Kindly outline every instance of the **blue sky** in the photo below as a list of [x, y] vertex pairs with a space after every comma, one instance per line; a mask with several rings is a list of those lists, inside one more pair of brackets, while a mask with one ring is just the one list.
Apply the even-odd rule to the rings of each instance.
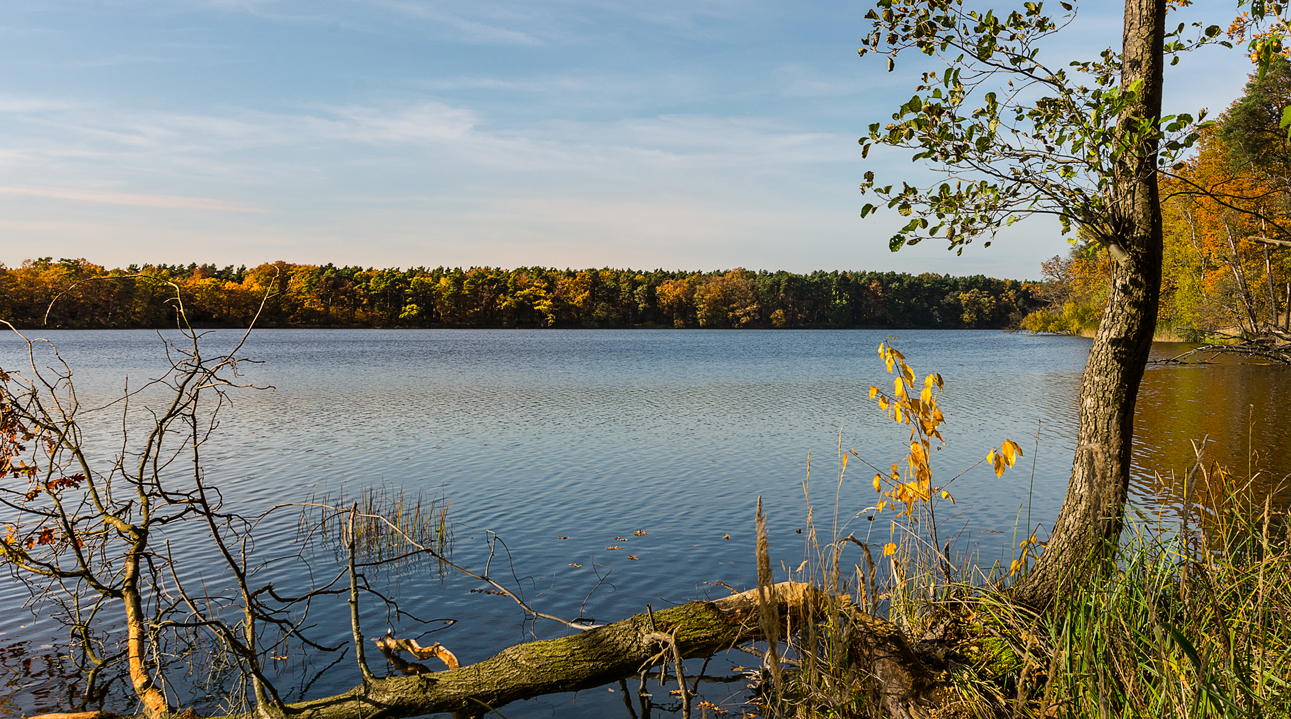
[[[960, 258], [931, 242], [889, 254], [892, 218], [859, 218], [861, 174], [868, 169], [896, 180], [922, 173], [897, 152], [877, 152], [862, 162], [856, 140], [870, 122], [884, 119], [910, 95], [917, 66], [905, 62], [889, 75], [879, 58], [857, 58], [867, 2], [492, 0], [453, 3], [422, 0], [46, 0], [8, 3], [0, 15], [0, 258], [11, 267], [32, 256], [83, 257], [111, 267], [136, 262], [248, 264], [277, 260], [374, 266], [460, 265], [725, 269], [869, 269], [1035, 278], [1041, 260], [1066, 250], [1054, 223], [1022, 222], [986, 249], [974, 244]], [[1167, 78], [1167, 106], [1221, 110], [1239, 94], [1250, 65], [1236, 52], [1208, 51], [1185, 60]], [[1114, 3], [1090, 4], [1051, 53], [1087, 56], [1120, 40], [1120, 14]], [[1232, 7], [1210, 3], [1208, 20], [1226, 26]]]

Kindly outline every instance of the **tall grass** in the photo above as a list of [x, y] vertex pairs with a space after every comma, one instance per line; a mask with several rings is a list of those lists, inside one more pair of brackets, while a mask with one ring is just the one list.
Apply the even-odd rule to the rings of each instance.
[[1259, 500], [1248, 487], [1217, 467], [1202, 471], [1206, 491], [1215, 504], [1198, 512], [1198, 529], [1170, 532], [1137, 524], [1122, 542], [1117, 571], [1104, 583], [1080, 585], [1072, 595], [1061, 598], [1058, 612], [1044, 619], [1044, 640], [1036, 643], [1045, 666], [1044, 686], [1031, 693], [1033, 709], [1050, 715], [1102, 717], [1146, 716], [1291, 717], [1291, 544], [1285, 512], [1273, 509], [1271, 495]]
[[[430, 561], [425, 553], [411, 550], [403, 535], [438, 553], [441, 557], [450, 558], [453, 544], [453, 528], [449, 516], [450, 499], [446, 496], [428, 493], [421, 488], [413, 492], [383, 485], [362, 487], [354, 497], [342, 493], [323, 492], [312, 497], [301, 517], [302, 536], [319, 537], [325, 546], [341, 554], [347, 551], [346, 536], [350, 520], [350, 507], [357, 507], [354, 529], [355, 551], [363, 562], [417, 566]], [[442, 563], [436, 562], [441, 573], [445, 568]]]
[[[1255, 496], [1250, 483], [1213, 465], [1201, 468], [1189, 493], [1210, 498], [1205, 506], [1187, 506], [1183, 521], [1163, 523], [1138, 514], [1123, 535], [1114, 570], [1100, 580], [1075, 583], [1050, 612], [1040, 614], [1010, 602], [1008, 567], [979, 568], [973, 556], [952, 556], [948, 544], [939, 549], [927, 540], [931, 530], [905, 534], [894, 554], [874, 560], [877, 547], [840, 532], [836, 522], [830, 537], [820, 537], [809, 510], [805, 559], [793, 578], [814, 583], [842, 600], [788, 636], [783, 654], [788, 665], [782, 693], [764, 693], [762, 713], [772, 716], [816, 717], [870, 717], [880, 713], [859, 659], [865, 650], [854, 643], [855, 628], [867, 613], [891, 621], [907, 635], [920, 658], [952, 680], [959, 697], [946, 709], [952, 716], [1110, 719], [1114, 717], [1291, 717], [1291, 526], [1285, 510], [1273, 506], [1272, 495]], [[861, 545], [861, 560], [842, 563], [842, 550], [849, 544]]]

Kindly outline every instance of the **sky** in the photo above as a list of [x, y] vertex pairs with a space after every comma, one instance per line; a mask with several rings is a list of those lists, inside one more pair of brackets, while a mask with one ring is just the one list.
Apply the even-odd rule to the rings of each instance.
[[[928, 175], [902, 151], [877, 151], [862, 161], [857, 140], [871, 122], [886, 120], [910, 96], [921, 65], [904, 61], [890, 74], [882, 58], [857, 57], [869, 2], [738, 0], [124, 0], [45, 0], [5, 3], [0, 19], [0, 261], [12, 267], [37, 256], [83, 258], [110, 267], [149, 263], [256, 264], [273, 261], [366, 266], [627, 267], [642, 269], [890, 270], [1037, 279], [1040, 261], [1068, 249], [1055, 223], [1037, 218], [1011, 227], [988, 248], [975, 243], [958, 256], [933, 240], [891, 254], [886, 245], [898, 219], [888, 214], [859, 218], [861, 177], [867, 169], [895, 181]], [[1220, 111], [1239, 95], [1251, 64], [1237, 51], [1207, 50], [1187, 58], [1167, 74], [1166, 111], [1203, 107]], [[1089, 57], [1120, 40], [1120, 7], [1104, 2], [1082, 4], [1075, 23], [1046, 49], [1056, 57]], [[1187, 11], [1225, 27], [1234, 9], [1204, 0]]]

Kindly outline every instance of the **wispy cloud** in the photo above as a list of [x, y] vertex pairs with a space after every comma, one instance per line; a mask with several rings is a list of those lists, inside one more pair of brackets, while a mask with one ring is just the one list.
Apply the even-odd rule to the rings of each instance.
[[401, 142], [415, 144], [451, 142], [461, 140], [478, 122], [474, 112], [465, 109], [452, 107], [439, 103], [423, 103], [396, 109], [354, 106], [330, 108], [325, 116], [283, 117], [278, 121], [295, 125], [322, 138], [363, 142]]
[[70, 60], [65, 63], [67, 67], [82, 67], [86, 68], [119, 66], [123, 65], [169, 63], [176, 61], [172, 58], [148, 55], [114, 55], [105, 57], [76, 60]]
[[[447, 41], [466, 44], [487, 45], [540, 46], [546, 43], [532, 31], [548, 24], [539, 20], [531, 5], [517, 4], [512, 9], [495, 3], [445, 3], [432, 0], [359, 0], [359, 5], [369, 5], [382, 9], [387, 13], [384, 23], [395, 21], [395, 25], [420, 25]], [[330, 11], [314, 6], [308, 18], [302, 16], [274, 15], [278, 19], [308, 20], [346, 26], [356, 29], [363, 28], [365, 32], [389, 32], [390, 28], [379, 29], [383, 23], [370, 15], [357, 23], [343, 11]], [[260, 3], [247, 9], [258, 14], [265, 14], [262, 8], [268, 3]]]
[[0, 95], [0, 113], [13, 114], [31, 114], [52, 111], [68, 110], [84, 106], [77, 103], [45, 98], [27, 97], [19, 97]]
[[267, 213], [271, 211], [256, 206], [208, 198], [152, 194], [131, 193], [52, 187], [0, 186], [0, 194], [36, 197], [91, 203], [167, 209], [198, 210], [245, 213]]
[[455, 159], [473, 166], [561, 173], [602, 170], [621, 175], [632, 167], [666, 170], [687, 167], [709, 169], [841, 161], [852, 158], [838, 150], [853, 141], [827, 133], [809, 132], [767, 118], [679, 115], [600, 121], [537, 121], [503, 126], [469, 108], [439, 102], [319, 107], [292, 113], [269, 113], [234, 109], [225, 114], [144, 113], [99, 107], [55, 111], [53, 103], [14, 103], [12, 116], [27, 108], [28, 135], [21, 145], [0, 146], [0, 171], [37, 171], [43, 161], [67, 162], [75, 158], [159, 170], [178, 162], [186, 171], [206, 175], [229, 161], [242, 167], [247, 178], [259, 175], [254, 168], [265, 164], [264, 150], [289, 152], [308, 164], [328, 165], [322, 159], [360, 152], [370, 161], [381, 159], [399, 165], [424, 163], [429, 156], [440, 162]]

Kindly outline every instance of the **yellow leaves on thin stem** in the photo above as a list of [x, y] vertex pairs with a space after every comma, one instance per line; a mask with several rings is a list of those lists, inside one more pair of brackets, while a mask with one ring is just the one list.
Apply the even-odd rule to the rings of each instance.
[[[917, 397], [911, 395], [916, 388], [914, 371], [905, 361], [904, 355], [885, 342], [880, 344], [878, 351], [893, 379], [893, 391], [891, 397], [876, 386], [870, 386], [869, 398], [876, 401], [895, 423], [910, 426], [909, 450], [905, 458], [906, 469], [903, 473], [895, 463], [889, 477], [876, 472], [873, 482], [874, 489], [888, 499], [879, 503], [878, 512], [890, 505], [895, 509], [904, 504], [902, 515], [911, 516], [917, 503], [929, 501], [935, 491], [943, 499], [955, 501], [948, 491], [931, 486], [930, 452], [933, 439], [944, 445], [945, 441], [939, 429], [946, 419], [938, 404], [944, 389], [944, 379], [938, 372], [926, 375]], [[1024, 455], [1020, 446], [1012, 440], [1007, 440], [999, 448], [989, 451], [987, 460], [998, 477]], [[885, 492], [884, 483], [891, 485]]]
[[[877, 400], [881, 409], [885, 410], [893, 421], [910, 426], [910, 442], [904, 475], [895, 463], [889, 481], [893, 489], [885, 493], [894, 507], [900, 502], [906, 505], [903, 515], [910, 516], [916, 503], [929, 501], [932, 492], [929, 459], [932, 439], [945, 443], [938, 427], [946, 421], [937, 403], [944, 386], [943, 378], [937, 373], [927, 375], [917, 397], [911, 395], [916, 388], [914, 371], [904, 360], [904, 356], [885, 342], [879, 346], [879, 355], [885, 362], [888, 372], [894, 375], [892, 396], [888, 396], [875, 386], [870, 387], [869, 398]], [[876, 492], [882, 492], [883, 476], [877, 473], [873, 482]], [[880, 504], [881, 511], [888, 501]]]
[[1013, 466], [1018, 458], [1023, 456], [1022, 450], [1018, 444], [1011, 440], [1006, 440], [998, 450], [992, 449], [987, 456], [987, 461], [991, 464], [993, 469], [998, 477], [1002, 475], [1006, 469]]

